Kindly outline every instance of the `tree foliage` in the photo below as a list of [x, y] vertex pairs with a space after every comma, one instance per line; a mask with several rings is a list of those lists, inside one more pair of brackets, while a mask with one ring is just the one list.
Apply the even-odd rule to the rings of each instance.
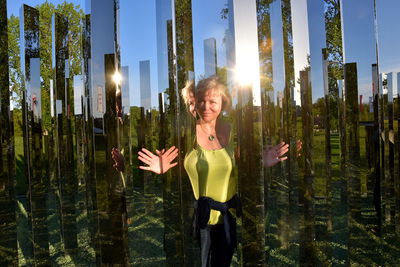
[[271, 35], [270, 12], [270, 8], [271, 0], [261, 0], [257, 2], [257, 15], [258, 27], [259, 51], [261, 82], [261, 87], [268, 91], [273, 91], [272, 84], [273, 75], [272, 62], [272, 40]]
[[20, 106], [20, 101], [22, 101], [22, 90], [21, 92], [22, 78], [21, 66], [20, 55], [20, 44], [19, 37], [20, 33], [19, 22], [19, 18], [15, 16], [11, 16], [8, 20], [8, 45], [9, 65], [10, 75], [9, 73], [10, 91], [11, 95], [10, 96], [11, 100], [17, 107]]
[[[50, 81], [54, 75], [52, 67], [52, 36], [51, 23], [53, 14], [57, 12], [67, 17], [69, 24], [69, 37], [68, 37], [70, 61], [70, 78], [77, 74], [81, 74], [82, 56], [82, 21], [84, 13], [80, 6], [65, 2], [56, 6], [47, 1], [35, 7], [39, 12], [40, 60], [42, 112], [42, 119], [44, 129], [51, 129], [50, 108]], [[20, 49], [20, 18], [15, 16], [10, 16], [8, 23], [9, 49], [8, 47], [10, 76], [9, 79], [10, 83], [11, 99], [16, 108], [20, 108], [22, 99], [22, 79]]]
[[342, 38], [341, 23], [340, 8], [340, 4], [339, 0], [325, 0], [325, 17], [326, 37], [326, 41], [328, 53], [329, 69], [330, 75], [333, 79], [338, 80], [343, 79], [343, 53]]
[[329, 84], [329, 100], [331, 113], [331, 129], [333, 130], [338, 128], [338, 90], [338, 86], [337, 81], [343, 79], [343, 55], [342, 34], [341, 25], [340, 4], [340, 0], [324, 0], [325, 6], [325, 18], [326, 36], [326, 40], [328, 56], [328, 70], [329, 78], [328, 82]]

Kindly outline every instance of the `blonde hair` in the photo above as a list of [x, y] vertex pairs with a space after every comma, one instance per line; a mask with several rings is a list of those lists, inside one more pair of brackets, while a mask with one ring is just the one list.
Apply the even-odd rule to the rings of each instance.
[[231, 106], [231, 98], [229, 93], [225, 85], [218, 76], [211, 76], [201, 80], [197, 84], [195, 89], [193, 81], [188, 81], [184, 87], [181, 92], [182, 97], [187, 107], [191, 104], [195, 97], [195, 94], [204, 94], [208, 90], [213, 90], [217, 92], [221, 95], [222, 101], [222, 110], [229, 110]]
[[194, 84], [193, 80], [188, 80], [190, 81], [187, 81], [185, 86], [181, 91], [181, 95], [183, 99], [186, 106], [187, 107], [191, 104], [195, 104], [190, 102], [194, 99]]

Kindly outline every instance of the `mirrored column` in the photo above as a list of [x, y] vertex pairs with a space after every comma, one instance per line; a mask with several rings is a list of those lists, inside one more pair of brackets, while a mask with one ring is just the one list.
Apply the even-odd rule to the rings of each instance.
[[65, 245], [65, 249], [71, 253], [75, 253], [77, 248], [77, 236], [75, 202], [75, 193], [77, 189], [77, 182], [74, 173], [75, 163], [73, 157], [73, 143], [71, 127], [71, 115], [70, 108], [73, 101], [69, 94], [71, 86], [69, 76], [70, 71], [69, 60], [68, 37], [68, 21], [65, 16], [55, 13], [53, 17], [53, 35], [54, 39], [53, 44], [53, 57], [55, 96], [56, 135], [57, 145], [56, 152], [58, 163], [58, 188], [60, 195], [60, 203], [62, 230], [62, 235]]
[[228, 8], [228, 14], [230, 22], [229, 29], [234, 31], [233, 40], [234, 44], [233, 57], [229, 60], [234, 62], [235, 72], [233, 94], [238, 93], [233, 97], [235, 120], [235, 126], [239, 156], [237, 161], [239, 189], [243, 208], [241, 235], [242, 262], [252, 266], [265, 264], [265, 254], [264, 250], [265, 240], [264, 173], [262, 160], [263, 142], [260, 82], [259, 61], [257, 29], [257, 10], [256, 1], [235, 1], [229, 1]]
[[23, 76], [24, 92], [23, 110], [24, 124], [24, 150], [25, 154], [28, 184], [28, 207], [31, 224], [33, 252], [35, 262], [43, 264], [48, 264], [49, 258], [48, 238], [46, 218], [46, 186], [42, 170], [42, 137], [41, 114], [40, 63], [39, 26], [39, 11], [26, 5], [22, 5], [20, 13], [21, 68]]
[[15, 207], [15, 198], [14, 179], [15, 175], [14, 164], [14, 144], [12, 128], [12, 120], [10, 108], [9, 77], [8, 50], [8, 42], [7, 3], [5, 0], [1, 0], [0, 5], [0, 62], [2, 62], [0, 69], [0, 145], [0, 218], [1, 223], [0, 231], [3, 236], [0, 242], [0, 247], [8, 249], [2, 251], [2, 255], [0, 261], [0, 265], [17, 265], [18, 261], [17, 240], [17, 229]]
[[[357, 85], [357, 95], [345, 88], [345, 100], [346, 112], [351, 105], [351, 111], [358, 113], [358, 123], [352, 114], [346, 113], [346, 136], [346, 150], [350, 152], [346, 157], [346, 174], [348, 178], [349, 228], [349, 258], [350, 262], [360, 257], [370, 258], [375, 254], [372, 258], [378, 264], [382, 259], [380, 254], [369, 249], [373, 244], [378, 245], [373, 239], [361, 233], [370, 229], [359, 226], [368, 221], [374, 225], [370, 231], [377, 233], [381, 231], [381, 210], [379, 202], [381, 198], [379, 192], [383, 184], [382, 169], [369, 169], [366, 163], [367, 156], [365, 146], [372, 146], [366, 143], [366, 129], [373, 124], [373, 137], [368, 140], [373, 140], [378, 136], [382, 123], [381, 113], [382, 103], [378, 100], [373, 109], [368, 108], [368, 103], [377, 96], [381, 95], [380, 90], [376, 91], [380, 86], [379, 67], [377, 60], [377, 45], [375, 19], [375, 1], [363, 1], [363, 6], [359, 6], [360, 2], [356, 1], [352, 3], [341, 1], [342, 14], [343, 50], [343, 57], [346, 68], [344, 75], [348, 77], [345, 86], [347, 86], [349, 79], [357, 79], [348, 85], [355, 89]], [[380, 140], [372, 151], [382, 151], [384, 142]], [[366, 247], [361, 251], [356, 251], [359, 246], [362, 237], [364, 239], [362, 243]], [[374, 188], [367, 188], [367, 180], [372, 178]], [[362, 208], [370, 211], [376, 216], [372, 217], [360, 210]], [[363, 197], [367, 191], [373, 190], [373, 197]], [[364, 15], [354, 17], [354, 12]], [[355, 124], [359, 124], [357, 131]], [[352, 96], [347, 96], [348, 91]], [[353, 197], [360, 200], [354, 201]], [[371, 244], [367, 248], [366, 244]]]
[[98, 226], [97, 264], [128, 264], [129, 256], [127, 242], [127, 213], [125, 179], [113, 166], [111, 155], [112, 148], [120, 148], [120, 132], [121, 126], [119, 117], [121, 108], [121, 91], [117, 96], [117, 88], [119, 92], [121, 77], [120, 71], [119, 38], [119, 2], [111, 0], [89, 2], [88, 13], [90, 8], [90, 52], [89, 61], [90, 67], [89, 71], [91, 103], [91, 112], [93, 116], [95, 181], [97, 208], [95, 213], [98, 217], [94, 219]]
[[392, 38], [397, 36], [398, 29], [393, 27], [399, 20], [394, 11], [399, 8], [399, 3], [395, 1], [388, 1], [384, 3], [377, 1], [375, 3], [375, 27], [378, 40], [377, 47], [378, 51], [379, 69], [382, 74], [386, 74], [386, 79], [381, 80], [387, 90], [382, 91], [385, 100], [387, 96], [387, 105], [382, 108], [386, 111], [384, 124], [385, 132], [385, 142], [386, 146], [385, 163], [386, 168], [385, 177], [388, 182], [385, 195], [388, 202], [385, 212], [385, 224], [389, 227], [385, 234], [391, 239], [394, 238], [393, 233], [399, 231], [399, 225], [398, 221], [399, 215], [399, 179], [399, 163], [398, 159], [399, 155], [399, 148], [397, 145], [398, 127], [399, 111], [398, 107], [399, 85], [399, 70], [397, 63], [400, 58], [399, 51], [395, 47], [399, 42], [398, 38]]

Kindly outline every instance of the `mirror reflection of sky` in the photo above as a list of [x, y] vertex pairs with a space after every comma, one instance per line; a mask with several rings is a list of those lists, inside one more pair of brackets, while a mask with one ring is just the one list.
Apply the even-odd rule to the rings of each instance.
[[[163, 79], [157, 73], [163, 70], [159, 70], [168, 66], [162, 62], [158, 62], [157, 47], [157, 42], [162, 41], [165, 37], [163, 32], [159, 35], [157, 40], [157, 20], [156, 11], [157, 7], [166, 9], [170, 2], [169, 0], [148, 1], [134, 0], [120, 0], [121, 46], [121, 58], [123, 66], [129, 66], [129, 79], [130, 97], [131, 105], [136, 106], [140, 106], [140, 78], [139, 61], [150, 60], [151, 105], [156, 106], [158, 102], [158, 92], [163, 91], [159, 89], [160, 84], [159, 79]], [[195, 76], [197, 80], [204, 74], [204, 48], [203, 41], [208, 38], [215, 38], [217, 51], [217, 63], [220, 68], [226, 65], [226, 53], [223, 41], [224, 36], [227, 26], [227, 20], [221, 19], [220, 11], [225, 7], [226, 0], [206, 0], [202, 1], [192, 1], [193, 31], [193, 40]]]
[[282, 19], [282, 13], [280, 0], [272, 2], [270, 6], [270, 12], [271, 16], [270, 21], [271, 27], [272, 49], [272, 53], [273, 83], [272, 83], [275, 93], [274, 100], [276, 97], [276, 91], [283, 91], [285, 86], [284, 64], [283, 49], [283, 42]]
[[[157, 24], [156, 6], [157, 2], [169, 5], [169, 0], [153, 0], [149, 1], [135, 0], [120, 0], [120, 33], [122, 66], [129, 66], [130, 105], [140, 106], [140, 81], [139, 62], [150, 60], [150, 86], [152, 90], [151, 100], [152, 106], [156, 106], [158, 102], [158, 93], [163, 83], [158, 80], [163, 78], [159, 75], [159, 64], [157, 56]], [[367, 102], [372, 90], [371, 65], [376, 63], [375, 42], [375, 33], [373, 0], [355, 0], [351, 1], [342, 1], [342, 18], [344, 39], [345, 63], [357, 62], [359, 90], [359, 94], [364, 94], [363, 101]], [[321, 48], [325, 42], [324, 26], [321, 0], [297, 0], [292, 2], [293, 36], [296, 80], [299, 76], [298, 71], [304, 68], [307, 64], [307, 55], [311, 53], [311, 60], [313, 96], [313, 101], [323, 96]], [[225, 6], [227, 0], [192, 0], [194, 65], [196, 81], [204, 74], [204, 40], [208, 38], [216, 38], [217, 60], [217, 67], [226, 67], [226, 48], [223, 40], [228, 22], [221, 18], [221, 11]], [[393, 72], [393, 90], [397, 93], [397, 72], [400, 72], [400, 35], [398, 31], [400, 2], [396, 0], [376, 1], [379, 44], [379, 61], [380, 72]], [[273, 40], [273, 84], [275, 92], [284, 90], [284, 72], [281, 13], [280, 0], [276, 0], [271, 3], [271, 32]], [[12, 14], [18, 16], [20, 7], [23, 3], [34, 7], [45, 0], [7, 0], [8, 16]], [[76, 5], [80, 5], [84, 10], [86, 0], [68, 0]], [[299, 88], [296, 81], [295, 94], [295, 100], [299, 100], [298, 92]], [[56, 6], [65, 0], [51, 0]]]
[[150, 62], [150, 74], [151, 102], [152, 107], [158, 103], [158, 98], [157, 57], [157, 45], [156, 22], [156, 6], [155, 1], [129, 0], [120, 0], [120, 31], [121, 53], [121, 62], [122, 66], [128, 66], [129, 70], [129, 79], [130, 101], [130, 106], [140, 106], [140, 75], [139, 62], [149, 60]]
[[217, 67], [222, 67], [226, 66], [226, 48], [224, 40], [225, 34], [228, 27], [228, 20], [220, 18], [222, 9], [226, 7], [227, 0], [204, 0], [202, 1], [192, 1], [193, 44], [194, 56], [195, 77], [197, 82], [205, 72], [204, 59], [204, 40], [210, 38], [216, 38]]
[[[376, 54], [375, 37], [374, 12], [373, 8], [374, 0], [354, 0], [352, 1], [342, 1], [343, 9], [344, 36], [345, 62], [357, 62], [359, 89], [359, 93], [368, 96], [372, 95], [372, 73], [371, 65], [377, 62]], [[399, 28], [395, 25], [399, 25], [399, 19], [398, 12], [400, 9], [400, 1], [396, 0], [387, 0], [385, 1], [376, 1], [378, 38], [379, 50], [379, 69], [380, 73], [385, 72], [385, 73], [392, 72], [395, 80], [397, 76], [396, 73], [400, 71], [400, 53], [398, 48], [400, 44], [400, 35]], [[397, 93], [397, 82], [393, 82], [393, 91]], [[363, 102], [367, 102], [368, 98], [363, 96]]]
[[312, 95], [313, 101], [324, 96], [322, 62], [322, 49], [326, 47], [324, 16], [324, 5], [322, 1], [316, 1], [298, 0], [291, 3], [292, 17], [293, 44], [295, 77], [295, 89], [294, 91], [296, 103], [300, 103], [300, 86], [298, 82], [300, 77], [299, 72], [307, 67], [311, 67], [311, 73]]
[[372, 96], [372, 64], [376, 64], [376, 48], [375, 37], [374, 14], [374, 0], [355, 0], [351, 1], [342, 1], [342, 30], [344, 42], [344, 63], [357, 62], [358, 86], [358, 94], [363, 96], [363, 101], [368, 102], [370, 96]]
[[400, 27], [399, 29], [400, 21], [399, 13], [400, 9], [400, 1], [396, 0], [386, 0], [384, 1], [377, 1], [377, 18], [379, 57], [379, 64], [380, 72], [388, 73], [393, 72], [393, 93], [397, 95], [400, 83], [399, 82], [397, 73], [400, 73]]

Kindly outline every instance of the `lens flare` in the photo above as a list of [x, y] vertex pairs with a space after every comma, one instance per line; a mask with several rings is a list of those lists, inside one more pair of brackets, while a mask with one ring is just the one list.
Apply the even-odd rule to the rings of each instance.
[[122, 79], [122, 78], [121, 74], [117, 71], [116, 71], [113, 76], [113, 81], [118, 85], [121, 83]]

